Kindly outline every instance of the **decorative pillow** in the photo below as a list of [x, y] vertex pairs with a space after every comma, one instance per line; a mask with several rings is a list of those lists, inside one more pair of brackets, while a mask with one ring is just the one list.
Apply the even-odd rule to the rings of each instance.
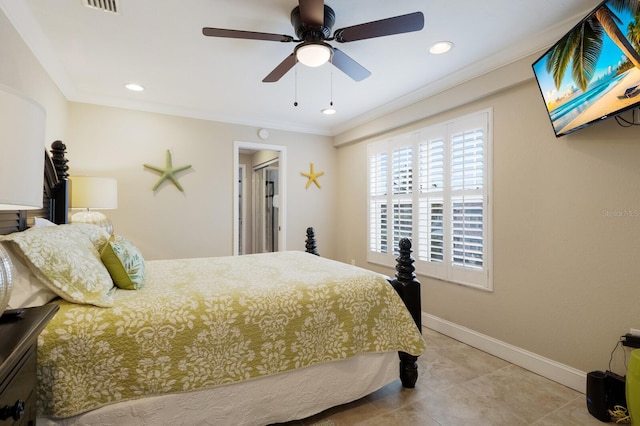
[[113, 307], [113, 293], [115, 288], [108, 272], [100, 259], [100, 250], [108, 242], [109, 234], [99, 226], [88, 224], [68, 224], [51, 227], [31, 228], [23, 232], [18, 232], [1, 237], [2, 240], [9, 241], [15, 254], [23, 260], [33, 274], [52, 291], [67, 301], [83, 304], [90, 304], [102, 307]]
[[111, 236], [110, 241], [106, 244], [102, 252], [101, 257], [102, 261], [109, 272], [116, 286], [123, 289], [134, 290], [140, 289], [144, 285], [145, 271], [145, 264], [144, 259], [140, 251], [127, 239], [119, 235]]
[[8, 309], [16, 309], [30, 307], [42, 306], [57, 297], [57, 294], [52, 291], [41, 282], [38, 278], [33, 275], [27, 267], [13, 252], [12, 245], [7, 242], [2, 242], [1, 244], [5, 249], [13, 266], [14, 272], [12, 281], [13, 287], [8, 305]]

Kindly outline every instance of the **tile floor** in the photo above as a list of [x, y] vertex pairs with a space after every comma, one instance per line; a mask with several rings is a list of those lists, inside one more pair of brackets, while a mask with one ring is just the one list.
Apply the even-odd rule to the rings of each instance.
[[303, 420], [286, 423], [287, 426], [334, 426], [351, 425], [374, 426], [399, 426], [510, 425], [536, 425], [540, 426], [571, 425], [583, 426], [603, 424], [588, 413], [585, 400], [585, 395], [429, 329], [425, 329], [424, 333], [428, 346], [426, 353], [419, 358], [419, 379], [415, 390], [403, 389], [399, 380], [364, 398], [342, 406], [333, 408]]

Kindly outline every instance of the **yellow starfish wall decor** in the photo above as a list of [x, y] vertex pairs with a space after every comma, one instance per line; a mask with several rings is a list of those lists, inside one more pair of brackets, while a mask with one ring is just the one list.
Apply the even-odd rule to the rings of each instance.
[[311, 183], [315, 183], [315, 185], [319, 188], [321, 188], [321, 186], [317, 179], [319, 177], [323, 175], [324, 175], [324, 171], [316, 172], [315, 172], [313, 163], [310, 163], [310, 172], [308, 173], [301, 172], [301, 175], [307, 177], [308, 179], [307, 183], [306, 184], [305, 189], [308, 189], [310, 187]]
[[170, 150], [166, 150], [166, 160], [164, 168], [147, 164], [143, 164], [144, 167], [160, 173], [161, 173], [160, 179], [157, 182], [152, 188], [154, 192], [164, 181], [168, 179], [182, 192], [184, 192], [183, 188], [177, 180], [176, 173], [186, 170], [192, 167], [191, 165], [187, 165], [174, 168], [172, 164], [172, 159], [171, 155]]

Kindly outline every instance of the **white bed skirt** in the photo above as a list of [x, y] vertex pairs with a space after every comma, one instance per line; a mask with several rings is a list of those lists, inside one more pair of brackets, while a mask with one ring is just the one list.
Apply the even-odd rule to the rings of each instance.
[[347, 403], [367, 395], [399, 378], [399, 359], [396, 351], [379, 354], [368, 354], [341, 361], [331, 362], [277, 375], [204, 390], [126, 401], [96, 409], [80, 415], [65, 419], [37, 418], [37, 425], [87, 425], [96, 426], [119, 425], [234, 425], [263, 425], [305, 418], [331, 407]]

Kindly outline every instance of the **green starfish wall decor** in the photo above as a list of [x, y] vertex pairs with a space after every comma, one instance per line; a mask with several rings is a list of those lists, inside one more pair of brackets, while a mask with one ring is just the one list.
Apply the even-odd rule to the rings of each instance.
[[183, 171], [192, 167], [191, 165], [182, 166], [174, 168], [172, 164], [172, 160], [170, 150], [166, 150], [166, 162], [164, 168], [147, 164], [143, 164], [144, 167], [160, 173], [161, 173], [160, 179], [158, 181], [152, 188], [154, 192], [164, 181], [168, 179], [182, 192], [184, 192], [183, 188], [177, 180], [176, 175], [179, 172]]

